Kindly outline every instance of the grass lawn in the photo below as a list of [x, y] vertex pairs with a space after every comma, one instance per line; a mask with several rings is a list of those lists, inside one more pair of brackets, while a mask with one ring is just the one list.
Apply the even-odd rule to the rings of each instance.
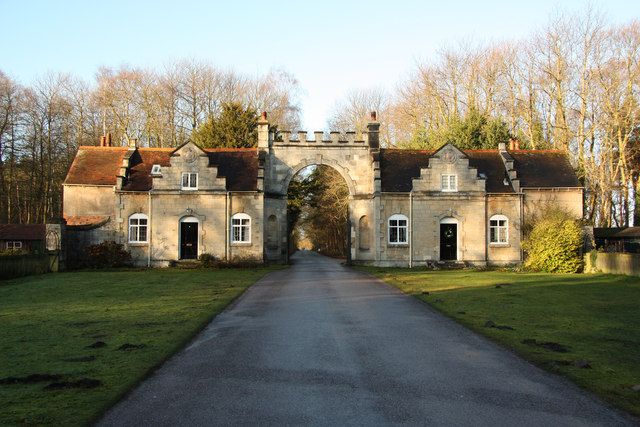
[[242, 293], [246, 288], [272, 269], [258, 268], [239, 270], [188, 270], [166, 269], [138, 271], [74, 272], [42, 275], [0, 282], [0, 425], [33, 424], [76, 425], [90, 423], [161, 363], [181, 348], [215, 315]]
[[[512, 349], [525, 358], [546, 369], [563, 375], [615, 405], [635, 415], [640, 415], [640, 391], [633, 391], [630, 387], [640, 384], [640, 278], [611, 275], [561, 275], [491, 271], [472, 271], [468, 270], [438, 271], [414, 270], [370, 267], [362, 268], [405, 292], [423, 300], [464, 325]], [[587, 360], [590, 367], [579, 367]], [[494, 322], [495, 326], [485, 326], [488, 321]]]

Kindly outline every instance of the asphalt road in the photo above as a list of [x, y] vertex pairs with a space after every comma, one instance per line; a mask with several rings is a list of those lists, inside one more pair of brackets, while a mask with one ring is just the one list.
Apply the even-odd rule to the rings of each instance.
[[550, 425], [626, 425], [634, 422], [561, 378], [544, 372], [439, 314], [425, 304], [363, 274], [344, 267], [337, 261], [309, 252], [297, 252], [292, 268], [270, 274], [250, 288], [235, 304], [220, 315], [189, 345], [105, 415], [99, 424], [106, 426], [169, 425], [383, 425], [402, 424], [474, 426], [481, 425], [545, 426]]

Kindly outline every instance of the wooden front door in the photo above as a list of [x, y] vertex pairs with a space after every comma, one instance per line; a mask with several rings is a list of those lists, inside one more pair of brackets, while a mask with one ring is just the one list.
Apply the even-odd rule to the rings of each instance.
[[198, 252], [198, 222], [181, 222], [181, 233], [180, 256], [181, 259], [196, 259]]
[[457, 224], [440, 224], [440, 260], [457, 260]]

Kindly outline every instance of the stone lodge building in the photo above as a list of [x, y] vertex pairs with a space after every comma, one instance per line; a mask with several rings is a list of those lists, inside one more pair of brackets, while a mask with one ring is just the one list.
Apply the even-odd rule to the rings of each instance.
[[512, 264], [522, 262], [521, 238], [523, 225], [548, 204], [558, 204], [581, 218], [583, 210], [583, 190], [565, 154], [559, 151], [507, 149], [503, 144], [494, 150], [461, 150], [450, 143], [435, 151], [387, 149], [379, 147], [379, 126], [374, 113], [366, 131], [359, 140], [352, 131], [344, 138], [334, 131], [326, 141], [322, 132], [314, 132], [314, 139], [307, 139], [307, 132], [298, 132], [296, 139], [284, 131], [276, 141], [263, 112], [259, 125], [258, 147], [249, 149], [202, 149], [190, 142], [175, 148], [112, 147], [103, 139], [101, 146], [80, 147], [64, 183], [64, 216], [76, 247], [109, 240], [125, 244], [138, 265], [166, 265], [173, 260], [197, 258], [201, 253], [210, 253], [219, 259], [254, 258], [270, 262], [285, 262], [287, 258], [287, 192], [290, 181], [300, 170], [310, 165], [328, 165], [340, 173], [349, 188], [350, 256], [353, 262], [387, 266], [412, 266], [441, 261], [459, 261], [477, 265]]

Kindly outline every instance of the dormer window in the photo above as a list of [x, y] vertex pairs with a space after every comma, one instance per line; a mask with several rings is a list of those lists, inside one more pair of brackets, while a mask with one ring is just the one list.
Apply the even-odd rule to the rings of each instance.
[[441, 175], [441, 191], [444, 192], [456, 192], [457, 190], [457, 175], [453, 174], [445, 174]]
[[152, 167], [151, 174], [154, 175], [161, 175], [161, 165], [158, 164], [154, 164]]
[[182, 173], [182, 187], [181, 185], [182, 190], [197, 190], [198, 186], [198, 174], [196, 173]]

